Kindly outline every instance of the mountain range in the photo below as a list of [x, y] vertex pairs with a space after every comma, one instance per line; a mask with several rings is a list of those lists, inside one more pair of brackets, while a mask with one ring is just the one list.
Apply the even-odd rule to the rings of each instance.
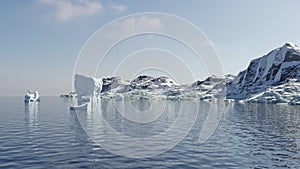
[[267, 54], [251, 61], [248, 67], [236, 76], [229, 74], [222, 77], [211, 76], [202, 81], [198, 80], [191, 84], [187, 85], [180, 85], [173, 80], [167, 77], [154, 77], [143, 75], [139, 76], [131, 81], [121, 79], [120, 77], [104, 77], [99, 79], [82, 75], [75, 75], [75, 87], [77, 95], [80, 97], [87, 95], [92, 95], [102, 97], [113, 97], [121, 95], [123, 96], [143, 98], [156, 97], [164, 97], [170, 99], [193, 99], [210, 100], [215, 98], [238, 101], [258, 102], [300, 104], [300, 48], [296, 45], [292, 43], [285, 43], [284, 45], [271, 51]]

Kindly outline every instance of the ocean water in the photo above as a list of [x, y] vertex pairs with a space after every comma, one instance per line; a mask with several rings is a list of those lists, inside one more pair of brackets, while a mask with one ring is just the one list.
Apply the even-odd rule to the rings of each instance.
[[[180, 101], [170, 100], [165, 102], [159, 101], [131, 100], [130, 104], [142, 114], [148, 110], [156, 111], [155, 107], [159, 107], [161, 103], [166, 103], [162, 114], [144, 114], [144, 117], [136, 114], [126, 114], [130, 108], [123, 112], [115, 107], [121, 102], [110, 99], [104, 99], [100, 101], [101, 109], [96, 109], [101, 111], [106, 122], [116, 131], [131, 138], [150, 138], [168, 130], [180, 116], [180, 112], [184, 113], [182, 117], [191, 121], [176, 128], [168, 137], [177, 139], [189, 124], [187, 135], [176, 144], [165, 151], [157, 155], [145, 158], [131, 158], [131, 150], [141, 145], [133, 145], [127, 146], [128, 142], [115, 138], [106, 139], [105, 133], [96, 133], [101, 130], [93, 127], [97, 120], [96, 112], [90, 106], [91, 112], [77, 111], [69, 111], [70, 101], [59, 97], [42, 97], [40, 103], [34, 104], [25, 104], [22, 97], [0, 97], [0, 168], [300, 168], [300, 106], [265, 104], [250, 104], [226, 103], [221, 120], [212, 136], [204, 143], [198, 143], [199, 136], [208, 114], [211, 104], [203, 101]], [[145, 152], [150, 152], [154, 149], [161, 150], [168, 145], [160, 143], [165, 139], [161, 137], [157, 144], [145, 148]], [[87, 132], [89, 126], [95, 132], [93, 136]], [[139, 124], [135, 120], [146, 120]], [[197, 111], [196, 119], [192, 112]], [[154, 117], [155, 121], [148, 122]], [[122, 152], [120, 154], [111, 152]], [[103, 128], [108, 132], [108, 128]]]

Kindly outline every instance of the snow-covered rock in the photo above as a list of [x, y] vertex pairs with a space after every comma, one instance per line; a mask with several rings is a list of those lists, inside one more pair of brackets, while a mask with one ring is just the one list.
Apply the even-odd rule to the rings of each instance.
[[135, 97], [148, 98], [152, 96], [161, 97], [173, 97], [178, 94], [178, 90], [181, 86], [171, 79], [167, 77], [159, 77], [155, 78], [150, 76], [142, 75], [134, 79], [129, 83], [129, 87], [125, 88], [127, 89], [127, 93], [126, 94], [132, 96], [130, 97]]
[[[262, 57], [252, 60], [246, 70], [240, 72], [236, 78], [228, 84], [226, 89], [227, 94], [227, 98], [231, 99], [244, 100], [251, 98], [256, 95], [260, 93], [264, 92], [268, 89], [273, 86], [277, 86], [286, 83], [287, 79], [291, 78], [299, 80], [300, 78], [300, 48], [292, 43], [286, 43], [285, 45], [270, 52]], [[274, 95], [273, 97], [278, 97]]]
[[196, 94], [201, 100], [205, 100], [210, 99], [217, 97], [218, 98], [227, 96], [226, 95], [226, 88], [228, 83], [232, 81], [235, 77], [235, 76], [229, 74], [224, 76], [219, 77], [215, 76], [211, 76], [202, 81], [199, 81], [199, 80], [195, 82], [190, 85], [188, 85], [184, 91], [184, 94], [190, 95], [192, 97]]
[[276, 49], [261, 57], [251, 61], [247, 69], [240, 72], [237, 76], [227, 75], [220, 77], [212, 76], [202, 81], [199, 80], [189, 85], [180, 85], [173, 80], [167, 77], [154, 77], [143, 75], [136, 78], [131, 81], [122, 80], [120, 77], [105, 77], [101, 79], [79, 75], [75, 75], [75, 86], [78, 97], [84, 96], [111, 97], [129, 97], [138, 98], [161, 97], [172, 99], [193, 99], [210, 100], [214, 98], [220, 98], [228, 100], [232, 100], [254, 102], [279, 103], [300, 104], [300, 48], [292, 43], [286, 43], [281, 47]]
[[128, 81], [125, 81], [123, 80], [119, 77], [105, 77], [103, 78], [102, 79], [102, 88], [101, 93], [110, 96], [108, 95], [113, 95], [117, 93], [124, 93], [129, 91], [130, 90], [129, 88], [130, 86]]
[[300, 82], [295, 79], [288, 79], [287, 78], [286, 83], [279, 85], [274, 86], [270, 86], [267, 90], [257, 94], [245, 100], [250, 102], [275, 103], [286, 103], [295, 105], [296, 104], [300, 104]]
[[140, 76], [139, 76], [135, 79], [130, 82], [130, 87], [133, 89], [139, 89], [153, 91], [151, 90], [160, 89], [175, 88], [179, 86], [181, 86], [171, 79], [167, 77], [162, 76], [162, 77], [155, 78], [150, 76], [142, 75]]
[[171, 99], [194, 99], [209, 100], [219, 95], [221, 91], [225, 88], [227, 83], [235, 77], [232, 75], [228, 75], [221, 77], [212, 76], [202, 81], [197, 81], [190, 85], [180, 85], [173, 80], [167, 77], [159, 77], [155, 78], [150, 76], [143, 75], [136, 78], [131, 81], [125, 81], [118, 77], [105, 77], [101, 79], [97, 79], [92, 77], [88, 77], [81, 75], [75, 75], [75, 88], [79, 99], [86, 96], [107, 97], [113, 97], [121, 95], [136, 98], [140, 98], [161, 97]]

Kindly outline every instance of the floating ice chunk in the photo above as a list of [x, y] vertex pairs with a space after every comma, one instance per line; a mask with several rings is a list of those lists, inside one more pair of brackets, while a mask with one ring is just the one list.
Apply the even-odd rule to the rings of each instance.
[[38, 92], [39, 91], [36, 91], [28, 90], [25, 96], [25, 97], [24, 101], [27, 102], [35, 102], [38, 101], [36, 102], [40, 101], [40, 96]]
[[74, 80], [75, 88], [76, 92], [78, 96], [78, 98], [83, 98], [89, 96], [94, 96], [99, 97], [101, 92], [102, 86], [102, 79], [97, 79], [92, 77], [88, 77], [83, 75], [76, 74], [75, 77], [75, 82]]

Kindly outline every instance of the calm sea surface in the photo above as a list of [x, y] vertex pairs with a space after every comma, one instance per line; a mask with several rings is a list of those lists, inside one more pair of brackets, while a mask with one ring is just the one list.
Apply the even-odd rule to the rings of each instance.
[[[75, 112], [68, 109], [69, 101], [58, 97], [42, 97], [39, 104], [24, 104], [23, 97], [0, 97], [0, 168], [300, 168], [300, 107], [284, 105], [249, 104], [227, 103], [221, 120], [217, 129], [209, 140], [204, 143], [198, 143], [199, 136], [210, 107], [209, 102], [191, 101], [184, 101], [185, 106], [191, 109], [180, 109], [181, 101], [168, 101], [164, 110], [154, 122], [139, 124], [129, 120], [124, 119], [124, 115], [113, 106], [117, 103], [108, 98], [101, 101], [101, 110], [105, 119], [114, 130], [131, 138], [145, 138], [157, 135], [171, 127], [179, 116], [178, 111], [184, 112], [186, 118], [195, 117], [189, 113], [196, 108], [199, 112], [196, 118], [190, 119], [192, 126], [187, 135], [177, 144], [169, 150], [157, 156], [139, 159], [126, 157], [114, 154], [89, 136], [83, 126], [88, 127], [96, 120], [92, 114], [79, 114], [87, 121], [83, 123]], [[150, 102], [143, 100], [135, 100], [130, 103], [142, 113], [147, 110], [151, 110], [151, 106], [161, 104], [161, 102]], [[122, 145], [117, 151], [128, 148], [120, 139], [118, 142], [114, 141], [110, 144]], [[170, 137], [176, 138], [178, 133], [182, 133], [181, 128], [177, 128]], [[144, 152], [163, 146], [159, 144], [148, 148]], [[133, 118], [136, 116], [127, 116]]]

